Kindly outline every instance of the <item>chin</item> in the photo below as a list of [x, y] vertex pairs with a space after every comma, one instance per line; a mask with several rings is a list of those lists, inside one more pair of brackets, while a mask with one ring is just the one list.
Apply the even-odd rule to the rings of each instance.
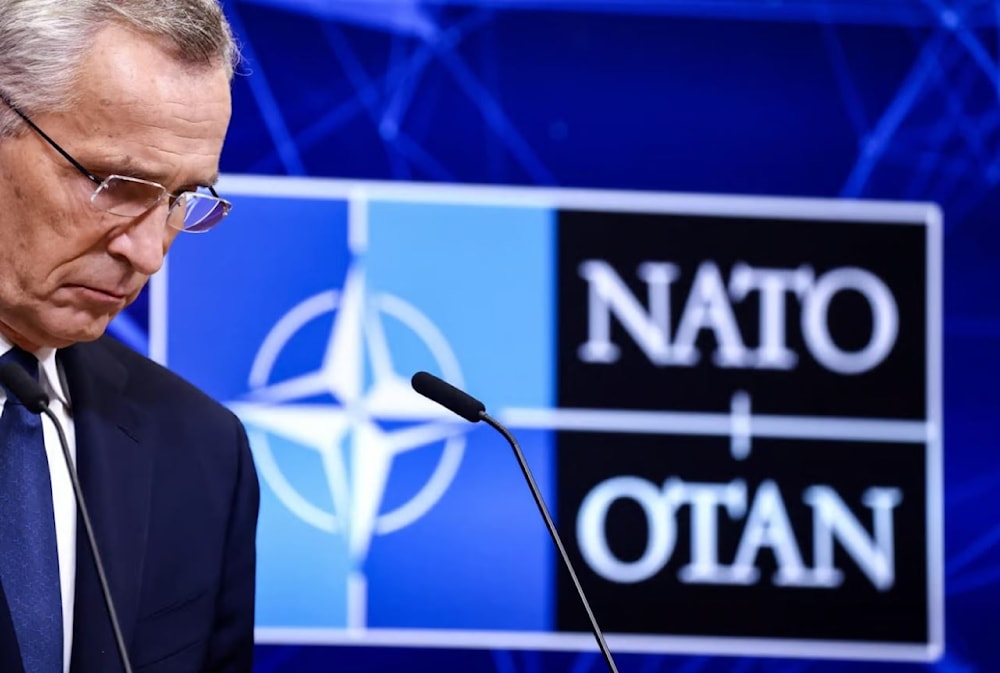
[[43, 336], [46, 341], [40, 345], [63, 348], [76, 343], [93, 341], [101, 337], [105, 332], [111, 319], [108, 318], [77, 325], [65, 324], [53, 329]]
[[22, 347], [31, 350], [46, 347], [63, 348], [79, 342], [87, 342], [96, 340], [104, 334], [110, 322], [119, 313], [96, 313], [76, 308], [58, 307], [51, 307], [46, 310], [26, 311], [17, 314], [12, 311], [8, 320], [0, 318], [0, 330], [8, 339]]

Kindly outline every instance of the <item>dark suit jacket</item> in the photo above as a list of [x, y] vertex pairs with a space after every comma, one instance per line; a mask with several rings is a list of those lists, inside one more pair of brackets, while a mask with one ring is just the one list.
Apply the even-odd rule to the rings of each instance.
[[[106, 336], [96, 342], [80, 344], [61, 350], [58, 356], [68, 383], [76, 435], [78, 473], [135, 673], [246, 673], [252, 668], [256, 524], [259, 500], [258, 484], [244, 429], [233, 414], [175, 375]], [[122, 670], [82, 522], [78, 523], [72, 673], [109, 673]], [[5, 599], [0, 593], [0, 672], [23, 673]]]

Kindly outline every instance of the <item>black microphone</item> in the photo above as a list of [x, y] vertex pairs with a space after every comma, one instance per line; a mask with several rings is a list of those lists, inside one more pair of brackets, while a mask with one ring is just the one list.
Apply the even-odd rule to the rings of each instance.
[[49, 408], [49, 397], [36, 380], [17, 364], [10, 362], [0, 365], [0, 383], [31, 412], [37, 414], [45, 414], [52, 422], [56, 428], [67, 469], [72, 484], [77, 505], [84, 526], [101, 587], [103, 598], [109, 615], [117, 646], [125, 673], [133, 673], [116, 612], [112, 599], [103, 564], [96, 542], [90, 518], [64, 431], [58, 419]]
[[521, 449], [512, 434], [500, 423], [486, 412], [484, 404], [470, 395], [435, 376], [422, 371], [412, 375], [411, 384], [415, 391], [471, 422], [484, 421], [498, 431], [510, 444], [546, 526], [567, 570], [589, 619], [592, 631], [608, 667], [612, 673], [618, 673], [615, 663], [574, 569]]

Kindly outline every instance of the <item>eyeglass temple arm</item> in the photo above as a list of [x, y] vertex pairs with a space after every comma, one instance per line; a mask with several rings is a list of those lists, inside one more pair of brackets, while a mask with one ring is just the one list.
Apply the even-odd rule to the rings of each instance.
[[101, 185], [103, 181], [95, 176], [62, 148], [53, 140], [24, 113], [16, 106], [10, 100], [5, 93], [0, 92], [0, 100], [6, 105], [37, 133], [55, 150], [78, 170], [96, 184]]

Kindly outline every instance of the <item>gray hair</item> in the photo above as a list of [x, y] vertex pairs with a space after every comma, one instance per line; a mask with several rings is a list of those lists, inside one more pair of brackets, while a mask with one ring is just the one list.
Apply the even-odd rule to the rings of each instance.
[[[175, 50], [177, 61], [197, 66], [224, 66], [231, 78], [240, 54], [218, 0], [0, 0], [0, 92], [27, 114], [67, 110], [72, 106], [71, 90], [79, 70], [74, 66], [81, 61], [97, 33], [111, 22], [162, 40]], [[0, 105], [0, 137], [10, 134], [18, 118], [4, 105]]]

